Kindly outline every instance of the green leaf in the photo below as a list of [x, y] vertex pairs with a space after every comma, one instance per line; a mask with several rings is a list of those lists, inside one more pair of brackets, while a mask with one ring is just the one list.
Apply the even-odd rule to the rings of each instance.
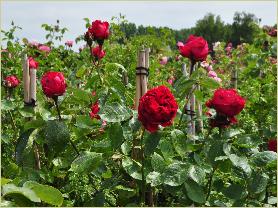
[[1, 177], [1, 186], [2, 186], [9, 183], [9, 182], [13, 180]]
[[70, 102], [74, 101], [73, 102], [80, 104], [80, 102], [84, 102], [84, 103], [88, 104], [90, 103], [90, 99], [92, 98], [91, 92], [86, 91], [81, 89], [75, 88], [69, 88], [68, 91], [68, 93], [70, 97], [69, 101], [67, 101], [67, 102], [71, 101]]
[[188, 172], [188, 177], [192, 179], [194, 181], [199, 184], [203, 184], [205, 180], [205, 177], [206, 175], [204, 171], [201, 167], [194, 165], [190, 165]]
[[162, 172], [163, 183], [170, 186], [177, 186], [181, 185], [185, 182], [187, 174], [187, 169], [185, 164], [177, 161], [178, 162], [175, 162], [166, 167], [163, 173]]
[[192, 180], [188, 180], [184, 183], [185, 185], [186, 193], [189, 198], [193, 201], [198, 203], [201, 204], [205, 203], [205, 195], [203, 189], [199, 184]]
[[28, 130], [22, 133], [17, 141], [15, 155], [17, 164], [22, 164], [23, 160], [23, 158], [24, 150], [26, 149], [29, 138], [31, 134], [34, 130], [35, 129], [28, 129]]
[[200, 85], [205, 88], [211, 89], [215, 89], [219, 87], [220, 85], [217, 81], [209, 77], [205, 77], [200, 81]]
[[80, 78], [83, 77], [86, 71], [86, 67], [84, 65], [82, 66], [78, 69], [76, 73], [76, 77]]
[[157, 132], [154, 133], [150, 134], [149, 133], [146, 137], [145, 135], [144, 141], [145, 145], [144, 150], [145, 155], [148, 156], [152, 154], [155, 150], [159, 142], [161, 137], [161, 133]]
[[195, 96], [198, 101], [202, 102], [204, 98], [204, 96], [202, 92], [203, 91], [197, 90], [195, 90], [194, 93]]
[[40, 120], [35, 120], [27, 121], [24, 125], [24, 129], [25, 131], [29, 129], [36, 129], [41, 127], [47, 123], [43, 120], [39, 119]]
[[99, 165], [102, 159], [102, 153], [99, 153], [86, 151], [84, 152], [83, 152], [72, 162], [71, 167], [69, 171], [72, 171], [78, 173], [89, 173], [97, 168], [98, 168]]
[[207, 158], [209, 162], [213, 165], [215, 165], [219, 162], [214, 159], [220, 156], [225, 156], [225, 154], [223, 150], [223, 142], [221, 141], [216, 141], [214, 140], [211, 144], [211, 145], [207, 153]]
[[100, 121], [99, 121], [95, 119], [90, 118], [90, 116], [88, 115], [81, 115], [76, 117], [76, 122], [75, 126], [79, 128], [86, 129], [92, 129], [99, 128], [101, 124]]
[[168, 140], [164, 138], [160, 140], [159, 145], [159, 149], [160, 149], [162, 153], [164, 158], [167, 162], [171, 160], [170, 159], [174, 157], [175, 154], [172, 144], [173, 143]]
[[12, 110], [16, 108], [16, 103], [9, 100], [2, 100], [1, 103], [1, 110], [5, 111], [8, 110]]
[[105, 196], [103, 192], [100, 192], [96, 194], [92, 200], [92, 206], [97, 207], [104, 207], [105, 200]]
[[186, 94], [188, 94], [190, 91], [192, 87], [196, 82], [196, 80], [188, 79], [183, 76], [178, 80], [176, 81], [174, 85], [175, 93], [176, 97], [184, 98]]
[[118, 123], [114, 123], [109, 127], [108, 131], [109, 139], [111, 142], [112, 147], [115, 149], [119, 148], [123, 141], [123, 131], [121, 125]]
[[158, 172], [152, 171], [154, 172], [150, 172], [146, 177], [146, 182], [151, 184], [152, 187], [155, 187], [162, 184], [163, 181], [162, 180], [161, 174]]
[[257, 194], [264, 191], [266, 189], [269, 177], [264, 173], [260, 173], [252, 172], [252, 174], [249, 180], [248, 181], [248, 192], [252, 193]]
[[171, 136], [173, 144], [173, 145], [177, 153], [183, 158], [184, 158], [187, 153], [186, 148], [187, 150], [187, 143], [185, 134], [181, 131], [177, 129], [173, 129], [175, 130], [171, 131]]
[[247, 158], [242, 156], [243, 157], [240, 157], [234, 154], [231, 154], [228, 156], [231, 161], [233, 165], [241, 169], [242, 170], [248, 175], [251, 173], [251, 169], [249, 163], [248, 165], [248, 161]]
[[100, 110], [99, 115], [101, 118], [101, 119], [106, 121], [107, 122], [120, 122], [128, 119], [131, 117], [132, 111], [128, 108], [119, 104], [119, 103], [114, 102], [106, 105]]
[[241, 186], [237, 184], [233, 184], [231, 185], [225, 189], [223, 190], [223, 194], [227, 197], [231, 199], [235, 199], [236, 200], [240, 199], [246, 195], [246, 191], [245, 191], [244, 187]]
[[262, 152], [256, 153], [251, 156], [252, 160], [252, 162], [256, 165], [260, 167], [264, 167], [271, 163], [272, 163], [272, 162], [277, 160], [277, 153], [276, 153], [272, 151], [266, 151]]
[[47, 185], [43, 185], [33, 181], [28, 181], [24, 183], [23, 187], [28, 188], [34, 191], [39, 198], [43, 201], [49, 204], [56, 206], [61, 206], [63, 202], [63, 197], [61, 192], [57, 189], [53, 187]]
[[28, 188], [24, 187], [18, 187], [13, 184], [7, 184], [2, 187], [2, 192], [3, 196], [7, 196], [15, 194], [19, 194], [34, 202], [41, 202], [40, 198], [38, 197], [34, 191]]
[[25, 106], [23, 108], [19, 109], [20, 114], [24, 117], [33, 117], [35, 115], [34, 108], [33, 107]]
[[163, 172], [166, 166], [166, 163], [162, 156], [158, 154], [155, 151], [151, 158], [151, 162], [152, 168], [156, 171], [161, 173], [162, 172]]
[[228, 139], [233, 137], [242, 133], [240, 130], [236, 129], [230, 129], [228, 130], [227, 130], [224, 132], [223, 137]]
[[260, 143], [261, 145], [262, 141], [260, 137], [259, 136], [251, 135], [242, 135], [238, 137], [235, 141], [236, 144], [241, 147], [248, 148], [252, 148], [257, 147]]
[[66, 125], [61, 121], [54, 120], [52, 121], [48, 121], [44, 129], [45, 142], [46, 142], [49, 148], [58, 153], [62, 151], [66, 148], [66, 146], [69, 141], [70, 137], [70, 133]]
[[135, 179], [142, 180], [141, 169], [141, 165], [137, 162], [128, 157], [125, 157], [122, 161], [122, 165], [124, 170], [133, 178]]

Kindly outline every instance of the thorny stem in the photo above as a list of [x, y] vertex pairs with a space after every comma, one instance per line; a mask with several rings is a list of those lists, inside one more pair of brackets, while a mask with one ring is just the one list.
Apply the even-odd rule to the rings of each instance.
[[[94, 59], [94, 57], [92, 51], [92, 46], [90, 46], [90, 52], [92, 60], [93, 63], [96, 68], [97, 73], [101, 82], [101, 84], [103, 84], [103, 80], [102, 80], [99, 70], [99, 66], [98, 68], [99, 64], [99, 60], [97, 63], [97, 65]], [[101, 51], [101, 48], [100, 49]]]
[[145, 202], [145, 181], [144, 176], [145, 178], [144, 173], [144, 158], [145, 160], [144, 155], [143, 141], [144, 137], [145, 129], [144, 127], [141, 135], [141, 149], [142, 159], [141, 163], [142, 163], [141, 169], [142, 179], [141, 196], [141, 202], [144, 206]]
[[217, 167], [216, 165], [213, 169], [207, 184], [206, 187], [208, 187], [207, 196], [206, 195], [206, 199], [207, 201], [210, 195], [211, 190], [212, 180], [215, 170], [216, 172]]
[[[62, 120], [59, 107], [58, 104], [58, 96], [57, 96], [53, 97], [53, 98], [57, 111], [59, 117], [59, 121], [63, 121]], [[80, 154], [76, 146], [70, 138], [69, 140], [71, 144], [78, 156], [80, 155]]]

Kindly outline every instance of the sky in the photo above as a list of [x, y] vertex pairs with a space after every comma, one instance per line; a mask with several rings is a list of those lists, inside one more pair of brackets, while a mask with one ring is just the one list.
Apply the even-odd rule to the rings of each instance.
[[[197, 20], [201, 19], [208, 13], [212, 13], [216, 15], [220, 15], [221, 19], [226, 23], [233, 23], [233, 16], [236, 11], [242, 12], [243, 11], [254, 14], [261, 19], [261, 25], [274, 25], [277, 21], [277, 1], [170, 1], [81, 1], [1, 1], [1, 30], [8, 30], [12, 21], [23, 29], [15, 34], [20, 40], [24, 37], [31, 41], [33, 40], [41, 42], [45, 42], [45, 32], [41, 27], [42, 23], [55, 24], [58, 18], [62, 27], [66, 27], [70, 30], [65, 34], [63, 41], [69, 40], [73, 40], [78, 36], [85, 32], [85, 22], [82, 18], [88, 18], [92, 20], [98, 19], [103, 20], [110, 21], [112, 16], [119, 16], [119, 13], [125, 15], [127, 20], [137, 25], [166, 26], [175, 29], [188, 28], [194, 26]], [[78, 49], [77, 44], [73, 48]]]

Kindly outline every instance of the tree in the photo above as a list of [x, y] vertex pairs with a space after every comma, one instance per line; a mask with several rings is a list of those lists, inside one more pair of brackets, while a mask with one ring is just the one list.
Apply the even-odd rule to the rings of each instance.
[[229, 40], [234, 44], [232, 45], [237, 45], [244, 42], [247, 43], [252, 43], [255, 36], [259, 29], [258, 22], [258, 18], [253, 14], [242, 12], [241, 13], [237, 12], [234, 14], [233, 23], [231, 27], [231, 35], [229, 38]]

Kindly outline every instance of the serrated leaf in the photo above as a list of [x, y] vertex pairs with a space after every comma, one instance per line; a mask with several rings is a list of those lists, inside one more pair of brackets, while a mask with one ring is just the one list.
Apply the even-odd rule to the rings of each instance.
[[16, 148], [16, 150], [15, 155], [17, 164], [22, 164], [23, 160], [23, 155], [24, 151], [27, 146], [29, 138], [31, 134], [34, 130], [35, 129], [28, 129], [27, 131], [23, 132], [20, 136], [17, 141]]
[[246, 192], [244, 188], [244, 187], [241, 186], [237, 184], [233, 184], [231, 185], [225, 189], [224, 188], [223, 193], [226, 197], [237, 200], [240, 199], [245, 196]]
[[154, 172], [150, 172], [146, 177], [146, 182], [151, 184], [152, 187], [155, 187], [162, 184], [163, 181], [162, 180], [161, 174], [157, 172], [153, 171]]
[[101, 119], [106, 121], [107, 122], [120, 122], [128, 119], [131, 117], [132, 111], [128, 108], [116, 102], [112, 102], [114, 103], [110, 103], [101, 108], [100, 112], [99, 113], [99, 117], [100, 115]]
[[247, 185], [248, 192], [256, 194], [262, 192], [266, 189], [269, 177], [264, 173], [260, 173], [252, 172], [252, 174], [249, 180], [248, 181], [248, 187]]
[[205, 195], [203, 189], [199, 184], [192, 180], [188, 180], [184, 183], [185, 187], [187, 196], [193, 201], [198, 203], [201, 204], [205, 203]]
[[191, 165], [188, 170], [188, 177], [190, 178], [197, 183], [200, 184], [204, 183], [206, 174], [205, 174], [204, 170], [200, 167], [195, 165]]
[[138, 180], [142, 180], [141, 169], [141, 165], [137, 162], [133, 160], [130, 158], [127, 157], [122, 160], [122, 165], [125, 171], [133, 178]]
[[178, 186], [184, 183], [186, 179], [187, 173], [187, 169], [185, 164], [180, 162], [173, 162], [175, 163], [171, 164], [165, 168], [164, 172], [162, 173], [163, 183], [170, 186]]
[[227, 130], [224, 132], [223, 137], [228, 139], [233, 137], [242, 133], [240, 130], [236, 129], [230, 129], [228, 130]]
[[6, 196], [14, 194], [19, 194], [25, 197], [31, 201], [36, 202], [41, 202], [40, 198], [38, 197], [34, 191], [28, 188], [24, 187], [18, 187], [13, 184], [7, 184], [2, 187], [2, 192], [3, 196]]
[[24, 125], [24, 129], [25, 131], [29, 129], [36, 129], [41, 127], [47, 123], [43, 120], [30, 120], [32, 121], [27, 121]]
[[277, 160], [277, 153], [276, 153], [272, 151], [263, 151], [265, 152], [261, 152], [253, 154], [251, 158], [252, 158], [252, 162], [256, 165], [260, 167], [264, 167], [268, 164], [272, 163], [272, 162]]
[[155, 152], [154, 153], [151, 157], [151, 164], [153, 169], [158, 172], [163, 172], [166, 166], [166, 163], [163, 157]]
[[76, 122], [75, 126], [83, 129], [92, 129], [99, 128], [101, 124], [97, 119], [91, 119], [89, 115], [85, 116], [87, 115], [81, 115], [76, 117]]
[[111, 142], [112, 147], [115, 149], [119, 148], [123, 141], [123, 133], [122, 126], [118, 123], [114, 123], [109, 127], [108, 131], [109, 139]]
[[72, 171], [78, 173], [89, 173], [94, 170], [98, 167], [102, 159], [102, 153], [99, 153], [86, 151], [84, 152], [83, 152], [72, 162], [71, 167], [69, 171]]
[[240, 157], [234, 154], [231, 154], [228, 156], [231, 161], [233, 165], [239, 168], [243, 171], [248, 175], [251, 173], [251, 169], [249, 163], [248, 165], [248, 161], [247, 158], [242, 156]]
[[28, 181], [24, 183], [23, 187], [28, 188], [34, 191], [39, 198], [43, 201], [49, 204], [56, 206], [61, 206], [63, 202], [63, 197], [61, 192], [57, 189], [53, 187], [47, 185], [43, 185], [33, 181]]
[[144, 152], [146, 156], [148, 156], [152, 154], [155, 150], [157, 146], [159, 143], [161, 137], [161, 133], [157, 132], [150, 134], [146, 134], [148, 135], [144, 137], [144, 144], [145, 144], [144, 148]]

